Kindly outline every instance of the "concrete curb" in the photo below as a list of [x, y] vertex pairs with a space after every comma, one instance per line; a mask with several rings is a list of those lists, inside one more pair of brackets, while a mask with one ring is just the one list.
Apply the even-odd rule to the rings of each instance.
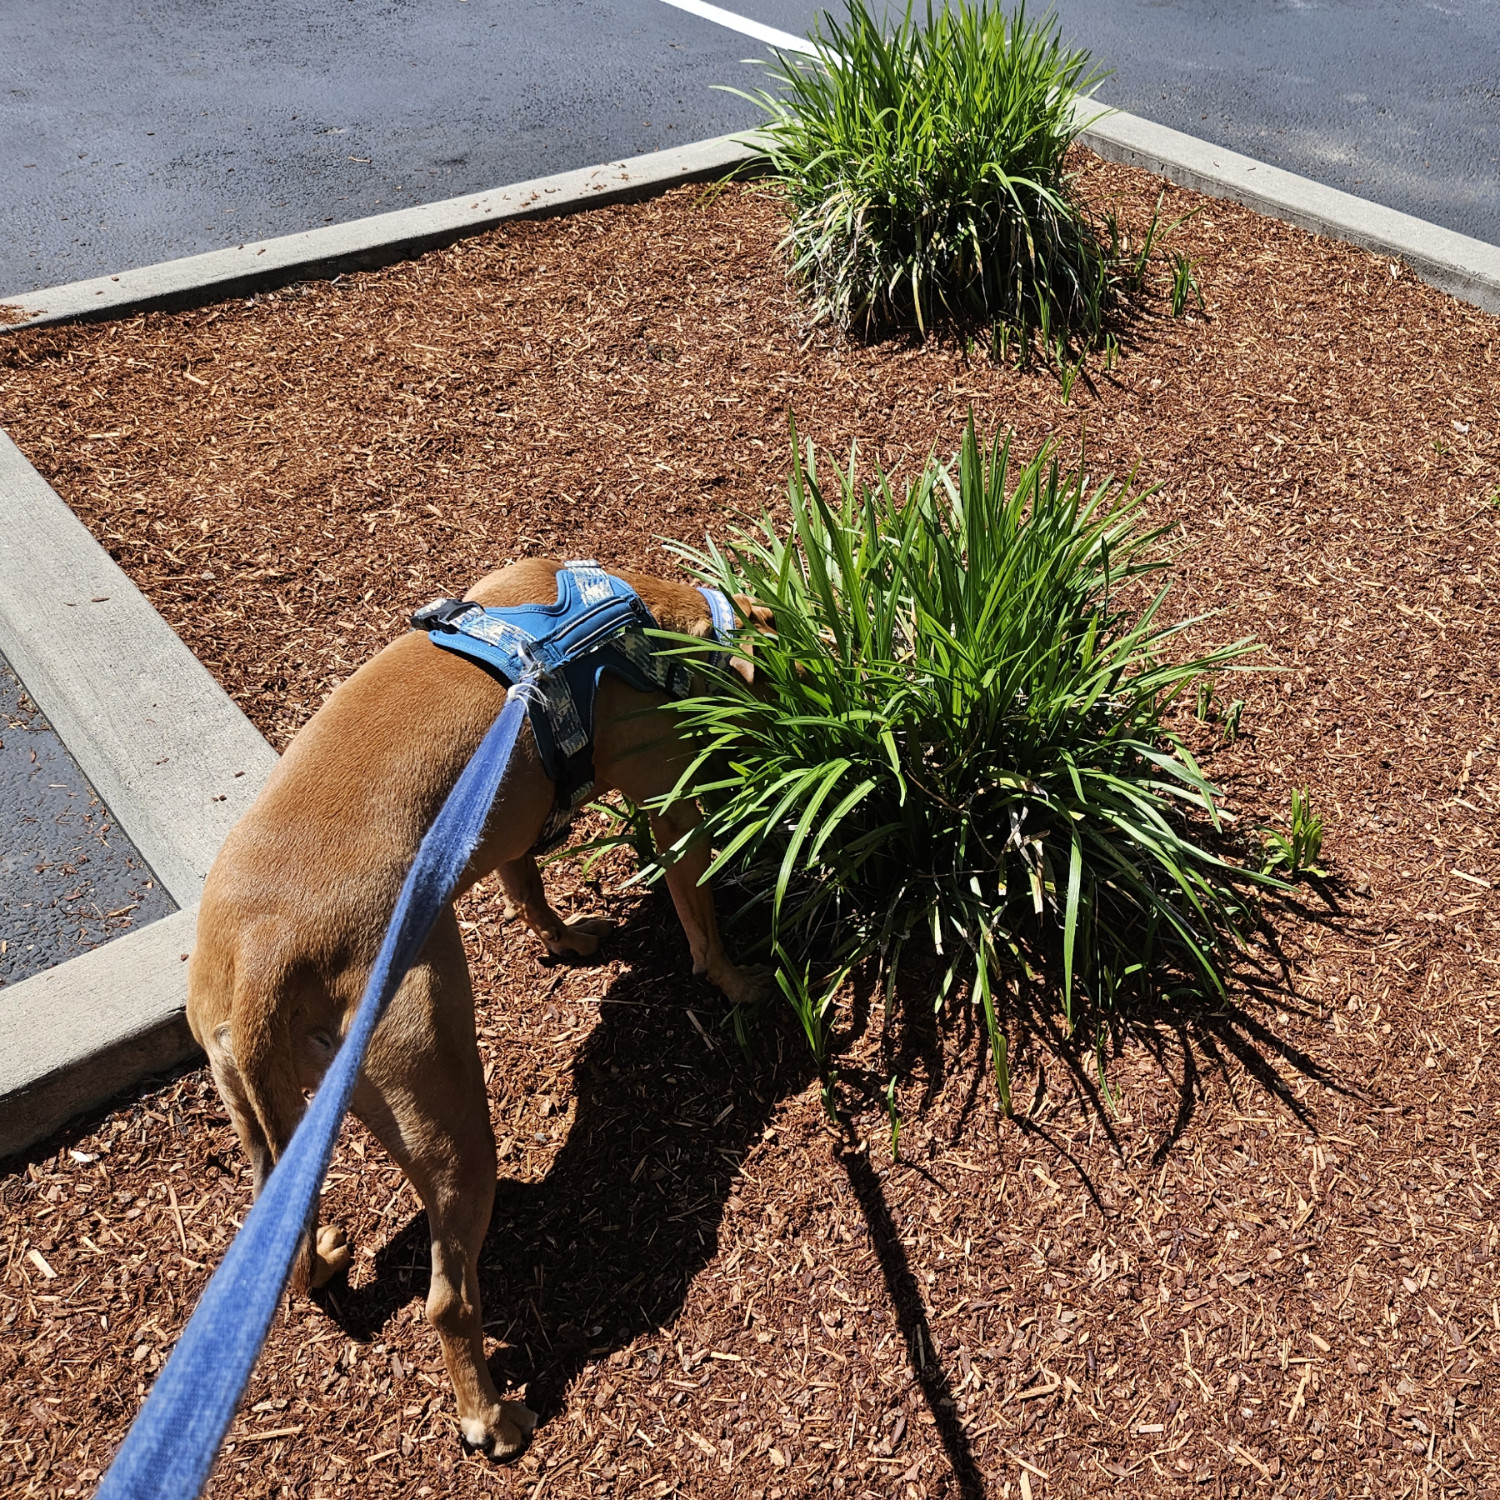
[[1075, 114], [1088, 121], [1080, 141], [1104, 159], [1135, 166], [1209, 196], [1228, 199], [1322, 236], [1346, 242], [1405, 262], [1423, 281], [1489, 312], [1500, 314], [1500, 248], [1457, 233], [1131, 115], [1118, 112], [1095, 118], [1105, 106], [1080, 100]]
[[21, 309], [24, 316], [0, 327], [0, 333], [53, 323], [113, 317], [148, 309], [192, 306], [296, 280], [384, 265], [489, 229], [506, 220], [546, 216], [651, 196], [679, 184], [718, 178], [754, 163], [758, 154], [739, 137], [724, 136], [612, 163], [536, 179], [493, 190], [167, 262], [29, 293], [0, 296], [0, 310]]
[[191, 1055], [194, 1048], [184, 1020], [186, 964], [202, 882], [224, 836], [258, 793], [277, 755], [158, 613], [5, 435], [0, 433], [0, 648], [79, 765], [181, 910], [0, 992], [6, 1040], [0, 1051], [0, 1156], [22, 1149], [120, 1090]]
[[275, 762], [275, 752], [154, 608], [10, 440], [0, 433], [0, 648], [81, 768], [180, 908], [194, 903], [223, 838], [257, 794]]
[[0, 1157], [23, 1150], [75, 1116], [97, 1106], [144, 1077], [165, 1071], [193, 1057], [197, 1051], [184, 1016], [187, 964], [182, 960], [192, 945], [197, 912], [195, 906], [174, 913], [0, 992], [6, 1023], [6, 1047], [0, 1051]]

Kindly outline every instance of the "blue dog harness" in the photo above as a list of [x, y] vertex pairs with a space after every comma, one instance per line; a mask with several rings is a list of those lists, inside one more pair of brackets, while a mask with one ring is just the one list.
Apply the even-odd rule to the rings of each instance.
[[[473, 601], [439, 599], [412, 614], [411, 623], [441, 648], [470, 658], [506, 683], [535, 685], [527, 697], [528, 714], [543, 768], [557, 789], [553, 808], [534, 850], [548, 849], [565, 835], [577, 810], [592, 794], [595, 779], [593, 757], [595, 695], [604, 672], [613, 672], [640, 692], [663, 692], [679, 700], [690, 693], [690, 672], [681, 660], [659, 652], [644, 633], [659, 626], [647, 607], [628, 583], [608, 573], [591, 560], [567, 562], [557, 573], [557, 602], [490, 608]], [[735, 615], [729, 600], [717, 590], [699, 588], [709, 607], [716, 650], [709, 660], [720, 671], [727, 666]]]

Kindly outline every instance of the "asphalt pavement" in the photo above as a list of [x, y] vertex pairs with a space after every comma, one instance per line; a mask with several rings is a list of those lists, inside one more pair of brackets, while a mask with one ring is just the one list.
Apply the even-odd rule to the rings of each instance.
[[52, 729], [20, 685], [4, 657], [0, 655], [0, 988], [177, 909], [136, 849], [118, 827]]
[[1064, 35], [1113, 69], [1098, 95], [1123, 110], [1487, 242], [1500, 246], [1500, 0], [1239, 0], [1217, 5], [1196, 0], [1058, 0]]
[[0, 296], [386, 211], [683, 143], [748, 126], [756, 111], [712, 84], [754, 85], [756, 73], [739, 62], [753, 47], [745, 38], [652, 0], [173, 0], [6, 0], [0, 9], [0, 190], [6, 232], [0, 236]]
[[[753, 125], [757, 110], [714, 86], [755, 87], [760, 75], [742, 59], [765, 54], [765, 44], [656, 0], [181, 0], [8, 0], [0, 9], [0, 292], [19, 292], [583, 166]], [[1500, 0], [1455, 0], [1417, 6], [1394, 0], [1277, 0], [1208, 5], [1200, 0], [1059, 0], [1064, 31], [1115, 71], [1100, 96], [1123, 109], [1491, 242], [1500, 244]], [[800, 36], [820, 7], [809, 0], [745, 0], [729, 10]]]

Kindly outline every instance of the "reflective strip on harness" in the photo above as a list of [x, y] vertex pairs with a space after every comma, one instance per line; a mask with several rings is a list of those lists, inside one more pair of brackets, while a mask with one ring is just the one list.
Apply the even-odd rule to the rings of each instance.
[[[717, 642], [727, 647], [732, 640], [736, 624], [734, 608], [729, 599], [718, 590], [698, 585], [697, 589], [709, 606], [712, 631]], [[721, 672], [727, 670], [731, 653], [726, 649], [714, 653], [711, 659], [711, 668]]]

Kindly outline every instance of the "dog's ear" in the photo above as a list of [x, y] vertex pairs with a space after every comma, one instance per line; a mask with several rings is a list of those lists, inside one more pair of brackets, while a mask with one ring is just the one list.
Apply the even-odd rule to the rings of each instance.
[[768, 607], [755, 601], [746, 594], [739, 593], [731, 596], [740, 614], [754, 629], [740, 638], [740, 653], [732, 657], [729, 664], [731, 669], [739, 675], [748, 687], [755, 686], [754, 637], [757, 632], [775, 637], [774, 612]]
[[732, 597], [741, 614], [752, 624], [774, 636], [774, 614], [770, 608], [753, 600], [749, 595], [738, 593]]

